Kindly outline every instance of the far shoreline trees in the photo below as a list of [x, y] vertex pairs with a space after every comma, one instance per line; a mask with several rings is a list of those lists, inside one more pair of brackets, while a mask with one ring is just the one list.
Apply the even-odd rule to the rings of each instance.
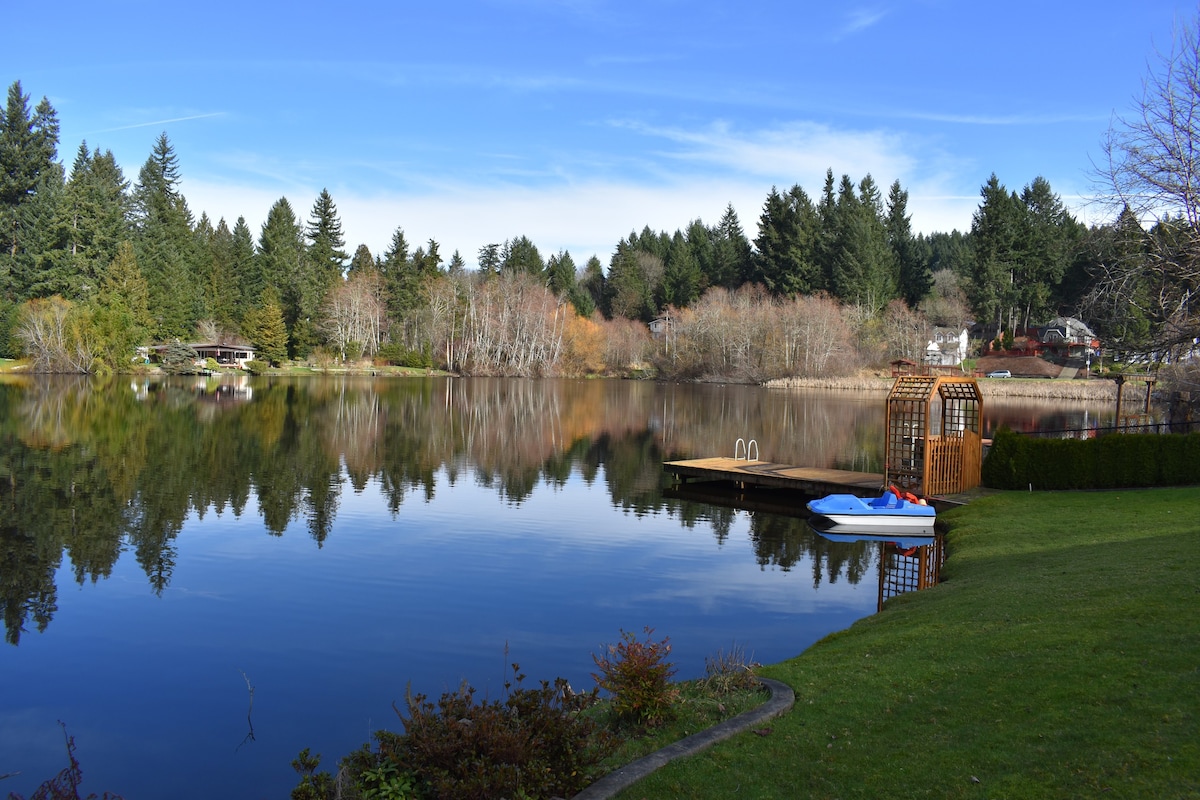
[[914, 234], [904, 186], [896, 179], [885, 193], [870, 173], [856, 180], [828, 169], [820, 190], [770, 188], [750, 239], [731, 205], [713, 226], [695, 218], [673, 232], [634, 228], [606, 258], [559, 252], [546, 256], [523, 234], [480, 248], [477, 271], [465, 271], [461, 254], [430, 238], [414, 249], [399, 225], [385, 253], [374, 255], [362, 244], [349, 251], [333, 196], [322, 188], [305, 223], [285, 196], [272, 206], [256, 239], [244, 220], [195, 219], [180, 191], [180, 162], [165, 132], [157, 137], [132, 187], [110, 153], [81, 142], [69, 172], [58, 162], [58, 114], [45, 98], [34, 106], [18, 80], [10, 86], [0, 125], [0, 355], [27, 355], [38, 368], [89, 372], [127, 369], [136, 345], [194, 339], [201, 330], [220, 339], [250, 341], [270, 360], [342, 361], [365, 357], [474, 374], [542, 375], [639, 372], [651, 366], [667, 377], [760, 378], [818, 370], [850, 370], [919, 355], [920, 339], [935, 325], [957, 328], [976, 322], [986, 338], [1015, 334], [1061, 314], [1081, 315], [1113, 346], [1144, 357], [1177, 357], [1195, 348], [1200, 322], [1190, 309], [1200, 278], [1200, 198], [1195, 157], [1171, 148], [1176, 138], [1196, 142], [1190, 121], [1200, 106], [1200, 50], [1194, 24], [1182, 30], [1150, 79], [1133, 117], [1116, 121], [1106, 141], [1105, 177], [1115, 206], [1113, 222], [1089, 228], [1073, 218], [1045, 178], [1037, 175], [1017, 193], [992, 174], [983, 185], [970, 230]]

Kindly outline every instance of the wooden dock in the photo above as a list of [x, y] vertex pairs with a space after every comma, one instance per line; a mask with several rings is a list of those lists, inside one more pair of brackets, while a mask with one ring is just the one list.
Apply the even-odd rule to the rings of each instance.
[[663, 463], [664, 470], [673, 475], [682, 483], [699, 482], [731, 482], [743, 488], [752, 486], [756, 487], [788, 489], [813, 496], [822, 496], [832, 493], [846, 493], [864, 496], [880, 493], [884, 487], [884, 474], [796, 466], [753, 460], [717, 457]]

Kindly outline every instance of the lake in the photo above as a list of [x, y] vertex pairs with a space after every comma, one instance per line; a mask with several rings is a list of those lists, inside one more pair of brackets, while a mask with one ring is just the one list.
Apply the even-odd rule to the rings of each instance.
[[[305, 746], [324, 755], [327, 768], [381, 727], [401, 728], [395, 713], [408, 688], [435, 697], [465, 681], [495, 698], [515, 661], [533, 682], [563, 675], [577, 688], [591, 688], [592, 655], [627, 631], [670, 637], [679, 679], [702, 676], [706, 657], [738, 646], [760, 663], [782, 660], [877, 609], [878, 545], [833, 543], [811, 532], [803, 517], [751, 512], [665, 497], [662, 461], [733, 453], [736, 439], [755, 439], [764, 461], [882, 472], [884, 395], [642, 382], [499, 379], [84, 379], [29, 377], [0, 381], [0, 592], [7, 644], [0, 646], [0, 776], [0, 793], [28, 793], [67, 764], [63, 727], [74, 738], [88, 791], [140, 798], [284, 798], [297, 781], [289, 762]], [[1111, 410], [1082, 404], [1005, 402], [984, 422], [1028, 430], [1101, 424]]]

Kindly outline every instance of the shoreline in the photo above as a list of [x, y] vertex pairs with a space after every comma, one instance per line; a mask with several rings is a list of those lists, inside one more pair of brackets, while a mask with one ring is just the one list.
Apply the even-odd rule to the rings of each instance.
[[[977, 379], [984, 399], [1008, 398], [1097, 401], [1115, 401], [1117, 394], [1116, 383], [1107, 379], [1069, 380], [1027, 379], [1013, 378], [1009, 379]], [[856, 376], [839, 378], [784, 378], [771, 380], [762, 384], [763, 388], [788, 390], [797, 389], [811, 389], [841, 391], [861, 391], [887, 393], [895, 383], [892, 377]], [[1131, 392], [1126, 392], [1126, 398], [1131, 397]]]

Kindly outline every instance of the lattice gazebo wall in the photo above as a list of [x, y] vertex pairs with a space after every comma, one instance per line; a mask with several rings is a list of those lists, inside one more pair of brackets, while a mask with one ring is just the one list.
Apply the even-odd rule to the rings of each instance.
[[982, 454], [982, 400], [976, 380], [962, 376], [899, 376], [888, 395], [885, 422], [885, 481], [902, 489], [924, 496], [960, 492], [979, 485], [981, 478]]

